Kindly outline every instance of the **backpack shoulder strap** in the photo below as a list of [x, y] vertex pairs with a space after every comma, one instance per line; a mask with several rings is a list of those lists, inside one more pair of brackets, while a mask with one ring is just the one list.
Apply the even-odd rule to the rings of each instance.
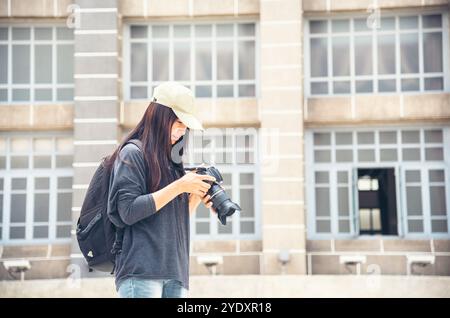
[[[137, 139], [131, 139], [125, 144], [131, 143], [137, 146], [137, 147], [141, 150], [142, 156], [144, 152], [143, 147], [141, 140]], [[148, 170], [146, 166], [145, 168], [145, 173], [147, 179], [148, 177]]]
[[131, 139], [126, 143], [131, 143], [135, 145], [142, 151], [143, 149], [142, 142], [138, 139]]

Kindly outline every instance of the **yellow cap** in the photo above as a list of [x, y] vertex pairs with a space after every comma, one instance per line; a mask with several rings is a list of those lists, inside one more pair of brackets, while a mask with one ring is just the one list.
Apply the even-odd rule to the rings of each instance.
[[201, 121], [197, 118], [196, 107], [194, 101], [194, 94], [190, 89], [176, 82], [166, 82], [155, 87], [153, 95], [153, 101], [157, 103], [171, 108], [177, 116], [188, 128], [193, 129], [204, 130]]

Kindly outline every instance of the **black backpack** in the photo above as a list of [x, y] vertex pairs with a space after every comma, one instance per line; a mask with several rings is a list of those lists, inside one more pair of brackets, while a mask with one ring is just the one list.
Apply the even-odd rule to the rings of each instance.
[[[121, 252], [121, 246], [123, 229], [117, 227], [112, 223], [107, 214], [110, 173], [104, 164], [111, 157], [108, 156], [104, 158], [94, 174], [89, 185], [81, 210], [77, 223], [76, 235], [80, 249], [89, 267], [89, 271], [96, 270], [113, 274], [115, 267], [115, 256]], [[140, 140], [136, 139], [131, 139], [127, 143], [132, 143], [142, 149], [142, 144]]]

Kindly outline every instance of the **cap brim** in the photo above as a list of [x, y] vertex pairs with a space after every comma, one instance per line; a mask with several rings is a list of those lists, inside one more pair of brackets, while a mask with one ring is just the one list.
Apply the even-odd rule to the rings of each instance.
[[174, 112], [177, 116], [188, 128], [196, 130], [201, 130], [203, 131], [204, 129], [201, 123], [194, 115], [185, 113], [177, 110], [173, 109]]

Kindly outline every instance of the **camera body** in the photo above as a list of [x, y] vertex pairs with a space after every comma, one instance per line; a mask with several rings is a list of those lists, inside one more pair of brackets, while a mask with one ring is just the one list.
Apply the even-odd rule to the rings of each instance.
[[220, 221], [224, 225], [226, 225], [226, 217], [233, 215], [237, 211], [241, 211], [241, 207], [236, 203], [231, 201], [231, 200], [221, 184], [223, 182], [223, 178], [218, 169], [213, 166], [205, 167], [207, 166], [201, 166], [199, 167], [189, 168], [185, 170], [195, 170], [197, 174], [213, 176], [217, 181], [204, 181], [212, 185], [206, 194], [206, 195], [210, 195], [210, 202], [212, 202], [212, 206], [215, 210]]

